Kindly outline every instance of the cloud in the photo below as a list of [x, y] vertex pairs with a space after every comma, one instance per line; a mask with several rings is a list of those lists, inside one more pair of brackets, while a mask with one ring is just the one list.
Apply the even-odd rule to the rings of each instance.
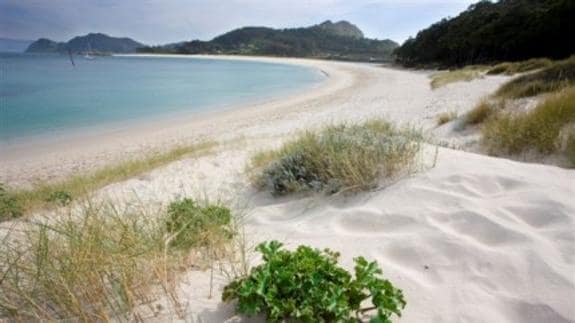
[[91, 32], [103, 32], [119, 36], [127, 36], [150, 44], [154, 44], [193, 39], [210, 39], [217, 35], [235, 28], [248, 25], [268, 26], [280, 28], [312, 25], [327, 19], [337, 20], [347, 19], [356, 24], [371, 37], [396, 39], [401, 41], [421, 28], [448, 15], [454, 15], [472, 2], [466, 0], [272, 0], [95, 0], [3, 0], [0, 4], [0, 36], [16, 38], [31, 39], [46, 37], [58, 40], [66, 40], [76, 35]]

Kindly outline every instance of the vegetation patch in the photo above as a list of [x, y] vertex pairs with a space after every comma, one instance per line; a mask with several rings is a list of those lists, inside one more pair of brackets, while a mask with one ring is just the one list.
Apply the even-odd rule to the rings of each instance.
[[482, 127], [483, 143], [490, 154], [517, 154], [532, 150], [544, 154], [550, 154], [558, 151], [560, 134], [562, 129], [575, 122], [575, 87], [571, 87], [549, 98], [527, 113], [501, 114], [489, 119]]
[[497, 75], [499, 74], [512, 75], [520, 73], [523, 73], [539, 69], [550, 67], [553, 63], [551, 60], [545, 58], [535, 58], [524, 61], [516, 62], [506, 62], [498, 64], [494, 66], [486, 72], [489, 75]]
[[495, 96], [505, 98], [517, 98], [534, 96], [542, 93], [558, 91], [559, 90], [575, 84], [575, 55], [568, 59], [556, 62], [550, 66], [539, 71], [521, 76], [506, 83], [498, 89]]
[[223, 240], [229, 240], [232, 235], [231, 223], [232, 219], [231, 211], [226, 207], [219, 205], [214, 205], [200, 206], [192, 199], [187, 198], [182, 200], [176, 201], [171, 203], [168, 208], [168, 215], [166, 223], [167, 232], [171, 234], [170, 245], [175, 248], [179, 249], [188, 250], [194, 247], [207, 245], [213, 242], [215, 238]]
[[7, 190], [6, 190], [4, 186], [0, 183], [0, 220], [7, 220], [17, 218], [21, 216], [23, 212], [22, 205], [21, 207], [20, 202], [14, 194]]
[[437, 117], [437, 126], [440, 126], [447, 123], [452, 121], [456, 119], [458, 115], [457, 112], [451, 111], [453, 112], [448, 112], [440, 113]]
[[494, 104], [485, 100], [480, 102], [476, 107], [466, 113], [463, 118], [462, 123], [464, 127], [470, 125], [474, 125], [481, 124], [496, 113], [498, 109]]
[[[15, 213], [5, 213], [4, 209], [0, 207], [0, 221], [20, 216], [28, 212], [42, 208], [48, 208], [55, 205], [66, 205], [71, 202], [72, 196], [76, 199], [85, 196], [89, 193], [115, 182], [125, 180], [187, 156], [197, 156], [208, 153], [216, 144], [213, 142], [206, 142], [198, 144], [177, 147], [165, 152], [154, 152], [143, 158], [125, 161], [120, 163], [108, 166], [98, 170], [91, 174], [84, 174], [73, 176], [68, 179], [58, 182], [41, 184], [34, 188], [29, 190], [4, 191], [6, 196], [10, 196], [12, 205], [19, 205], [22, 211]], [[0, 203], [3, 203], [0, 198]]]
[[268, 188], [275, 195], [282, 195], [294, 192], [314, 190], [333, 193], [345, 190], [365, 190], [375, 187], [381, 178], [390, 177], [412, 170], [421, 146], [422, 137], [419, 132], [408, 129], [399, 129], [387, 122], [377, 120], [353, 125], [329, 126], [319, 131], [302, 133], [295, 139], [285, 144], [278, 150], [261, 152], [253, 157], [250, 171], [255, 185], [261, 189]]
[[443, 86], [456, 82], [469, 81], [482, 77], [482, 73], [480, 68], [475, 66], [472, 66], [461, 69], [446, 71], [439, 72], [431, 75], [431, 82], [430, 84], [432, 89], [436, 89]]
[[[115, 206], [106, 204], [84, 206], [78, 213], [61, 215], [56, 218], [41, 219], [37, 222], [24, 221], [18, 231], [2, 232], [0, 251], [0, 318], [12, 321], [66, 321], [105, 322], [113, 320], [128, 321], [141, 321], [143, 316], [157, 313], [158, 308], [152, 303], [158, 299], [167, 300], [171, 310], [179, 311], [179, 303], [176, 292], [177, 278], [182, 269], [190, 262], [189, 253], [182, 253], [183, 242], [170, 244], [173, 233], [165, 225], [173, 216], [164, 212], [152, 214], [149, 210], [119, 211]], [[198, 250], [224, 248], [229, 240], [212, 234], [209, 241], [205, 235]], [[196, 222], [183, 225], [180, 231], [191, 234], [199, 232], [206, 223], [200, 223], [194, 228]], [[206, 205], [203, 210], [215, 209], [229, 216], [230, 211], [221, 206]]]
[[[223, 300], [227, 302], [237, 300], [236, 312], [249, 316], [263, 314], [269, 322], [291, 321], [304, 322], [359, 322], [364, 314], [372, 312], [371, 322], [390, 322], [393, 315], [401, 316], [401, 312], [406, 305], [402, 292], [381, 276], [382, 271], [376, 262], [369, 262], [361, 256], [355, 259], [355, 277], [337, 264], [339, 254], [327, 249], [323, 251], [305, 246], [300, 246], [293, 252], [282, 249], [282, 244], [276, 241], [259, 244], [257, 248], [263, 255], [263, 264], [253, 268], [248, 276], [235, 280], [224, 288]], [[367, 300], [371, 300], [372, 306], [362, 307]]]

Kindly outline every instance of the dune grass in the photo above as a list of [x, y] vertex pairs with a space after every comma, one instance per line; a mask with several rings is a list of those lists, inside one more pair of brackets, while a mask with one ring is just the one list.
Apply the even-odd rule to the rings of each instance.
[[481, 124], [494, 115], [501, 108], [497, 106], [503, 104], [502, 102], [494, 103], [483, 99], [480, 103], [471, 110], [466, 113], [462, 119], [462, 125], [463, 127]]
[[542, 93], [558, 91], [559, 90], [575, 84], [575, 55], [568, 59], [555, 62], [549, 66], [539, 71], [521, 76], [502, 85], [495, 94], [496, 97], [517, 99], [516, 98], [535, 96]]
[[92, 173], [76, 175], [58, 182], [37, 184], [33, 189], [0, 191], [0, 221], [11, 219], [41, 208], [48, 208], [69, 203], [73, 199], [79, 199], [87, 194], [112, 183], [128, 179], [187, 156], [198, 156], [209, 153], [216, 144], [215, 142], [203, 142], [197, 144], [185, 146], [179, 146], [164, 152], [152, 152], [141, 158], [124, 161], [100, 169]]
[[562, 129], [575, 123], [575, 85], [569, 88], [559, 92], [542, 102], [532, 110], [526, 113], [500, 114], [486, 121], [482, 129], [483, 143], [490, 154], [501, 155], [518, 154], [533, 150], [542, 154], [550, 154], [560, 151], [558, 142]]
[[385, 121], [376, 120], [358, 124], [329, 126], [317, 131], [310, 131], [302, 133], [276, 150], [260, 152], [253, 157], [249, 168], [253, 182], [260, 189], [269, 189], [275, 195], [282, 195], [294, 192], [307, 191], [318, 191], [329, 193], [348, 191], [366, 190], [375, 187], [380, 179], [394, 176], [412, 169], [421, 146], [422, 137], [420, 133], [411, 129], [400, 129]]
[[[197, 220], [202, 221], [212, 216], [207, 211], [195, 216], [192, 222], [184, 221], [168, 226], [168, 217], [165, 210], [154, 212], [150, 210], [122, 211], [109, 204], [87, 204], [76, 214], [65, 214], [55, 219], [29, 221], [7, 233], [0, 248], [0, 319], [8, 319], [12, 321], [62, 321], [105, 322], [113, 320], [126, 321], [141, 321], [143, 317], [155, 314], [161, 309], [157, 306], [162, 303], [164, 314], [177, 315], [181, 308], [177, 293], [177, 278], [182, 269], [191, 265], [190, 250], [201, 248], [206, 256], [221, 254], [212, 251], [226, 248], [234, 228], [228, 223], [220, 225], [228, 230], [225, 236], [219, 231], [202, 230], [202, 245], [170, 244], [179, 236], [197, 235]], [[228, 210], [218, 205], [206, 205], [203, 209], [209, 209]]]
[[430, 85], [432, 89], [436, 89], [449, 84], [452, 83], [464, 81], [470, 81], [482, 77], [482, 72], [485, 67], [481, 66], [469, 66], [464, 68], [455, 70], [441, 71], [431, 75], [431, 80]]
[[458, 116], [457, 112], [451, 111], [453, 112], [444, 112], [439, 114], [436, 119], [437, 119], [437, 126], [440, 126], [447, 123], [452, 121], [456, 119]]
[[492, 75], [504, 74], [507, 75], [512, 75], [520, 73], [523, 73], [539, 69], [550, 67], [554, 63], [550, 59], [542, 58], [535, 58], [527, 60], [518, 62], [506, 62], [498, 64], [489, 69], [485, 74]]

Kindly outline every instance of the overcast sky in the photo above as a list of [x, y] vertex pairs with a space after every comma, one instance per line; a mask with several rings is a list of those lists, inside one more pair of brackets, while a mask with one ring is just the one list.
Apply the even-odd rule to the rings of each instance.
[[67, 40], [74, 36], [94, 32], [101, 32], [116, 36], [125, 36], [149, 44], [161, 44], [185, 40], [197, 39], [208, 40], [224, 32], [243, 26], [296, 27], [312, 25], [328, 19], [335, 21], [344, 19], [356, 24], [368, 37], [381, 39], [389, 38], [401, 43], [410, 36], [414, 36], [419, 30], [445, 17], [454, 16], [476, 1], [460, 0], [0, 0], [0, 37], [23, 39], [34, 39], [45, 37], [60, 41]]

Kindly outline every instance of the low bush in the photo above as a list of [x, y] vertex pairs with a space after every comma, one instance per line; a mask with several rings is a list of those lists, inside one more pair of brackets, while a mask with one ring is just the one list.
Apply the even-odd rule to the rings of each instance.
[[188, 250], [193, 247], [204, 246], [213, 242], [214, 238], [225, 240], [231, 238], [232, 232], [230, 225], [232, 219], [231, 212], [228, 208], [218, 205], [199, 206], [196, 202], [187, 198], [182, 200], [171, 203], [168, 208], [168, 216], [166, 222], [166, 228], [168, 233], [172, 235], [170, 246], [184, 250]]
[[494, 154], [516, 154], [525, 152], [531, 150], [544, 154], [550, 154], [558, 151], [558, 141], [562, 128], [575, 121], [575, 86], [558, 93], [539, 104], [532, 110], [526, 113], [504, 114], [500, 114], [495, 117], [488, 120], [482, 128], [483, 142], [489, 153]]
[[437, 117], [437, 126], [440, 126], [447, 123], [452, 121], [456, 119], [458, 115], [457, 112], [443, 112], [445, 113], [440, 113]]
[[502, 85], [497, 91], [495, 95], [504, 98], [517, 98], [533, 96], [543, 93], [556, 91], [569, 86], [575, 84], [575, 55], [570, 58], [562, 61], [557, 61], [539, 71], [518, 77]]
[[496, 65], [487, 71], [487, 75], [495, 75], [500, 74], [513, 75], [519, 73], [524, 73], [526, 72], [544, 68], [551, 66], [554, 63], [550, 60], [545, 58], [536, 58], [523, 61], [510, 63], [510, 62], [501, 63]]
[[0, 183], [0, 221], [10, 220], [21, 216], [23, 212], [22, 208], [16, 196], [15, 196], [9, 191]]
[[260, 188], [269, 188], [274, 195], [279, 195], [309, 190], [333, 193], [345, 190], [363, 190], [373, 188], [382, 177], [391, 177], [411, 170], [420, 149], [422, 139], [420, 133], [407, 129], [398, 129], [389, 123], [377, 120], [355, 125], [330, 126], [316, 132], [305, 132], [275, 151], [260, 152], [253, 157], [250, 171], [255, 185]]
[[[381, 277], [382, 272], [376, 262], [369, 262], [362, 257], [355, 258], [355, 277], [337, 264], [339, 254], [326, 249], [322, 251], [305, 246], [300, 246], [293, 252], [282, 249], [282, 244], [275, 241], [260, 244], [257, 248], [263, 255], [263, 264], [253, 268], [248, 276], [233, 281], [224, 288], [223, 301], [227, 302], [237, 300], [236, 313], [252, 316], [262, 314], [271, 322], [289, 321], [306, 322], [359, 322], [363, 315], [370, 312], [376, 312], [372, 315], [371, 322], [390, 322], [393, 315], [400, 316], [406, 304], [401, 290], [393, 286], [391, 282]], [[362, 307], [367, 300], [371, 300], [372, 306]]]

